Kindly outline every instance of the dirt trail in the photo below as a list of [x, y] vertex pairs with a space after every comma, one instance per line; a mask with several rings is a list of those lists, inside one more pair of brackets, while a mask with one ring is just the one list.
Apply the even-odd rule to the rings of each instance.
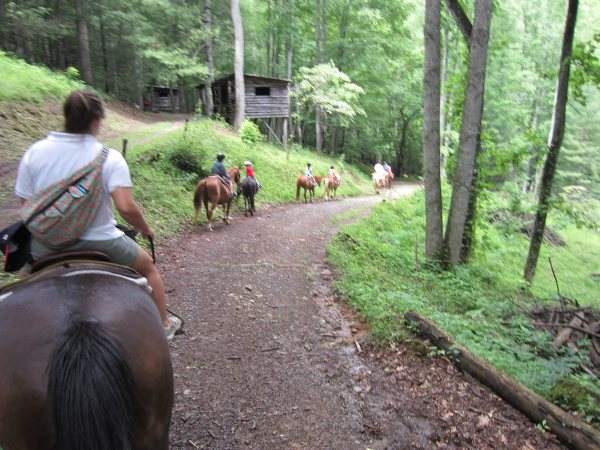
[[[331, 287], [333, 274], [325, 264], [325, 249], [341, 220], [363, 216], [383, 198], [374, 196], [324, 203], [278, 207], [263, 210], [254, 218], [236, 218], [231, 226], [218, 226], [212, 234], [199, 226], [160, 248], [160, 267], [165, 272], [170, 305], [186, 319], [186, 333], [171, 343], [176, 379], [176, 398], [171, 437], [171, 449], [430, 449], [434, 448], [473, 449], [517, 449], [560, 448], [552, 437], [538, 432], [528, 420], [478, 384], [457, 372], [447, 360], [419, 356], [412, 347], [399, 346], [383, 351], [366, 343], [364, 327], [337, 299]], [[418, 188], [414, 185], [398, 185], [390, 196], [406, 195]]]

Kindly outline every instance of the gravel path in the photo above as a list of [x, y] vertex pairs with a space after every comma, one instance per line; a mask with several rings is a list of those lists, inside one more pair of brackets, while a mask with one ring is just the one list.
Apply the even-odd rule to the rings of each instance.
[[[176, 398], [171, 437], [172, 449], [361, 449], [504, 448], [517, 449], [560, 448], [552, 437], [538, 432], [529, 421], [474, 381], [459, 373], [444, 359], [420, 356], [413, 346], [400, 345], [383, 350], [369, 346], [365, 327], [337, 298], [330, 285], [334, 275], [325, 263], [325, 249], [340, 223], [363, 216], [386, 196], [373, 196], [330, 202], [262, 209], [255, 218], [236, 217], [231, 226], [219, 225], [212, 234], [199, 226], [165, 244], [160, 250], [160, 265], [165, 274], [171, 307], [186, 319], [186, 334], [176, 337], [171, 346], [176, 376]], [[385, 194], [392, 197], [407, 195], [419, 187], [406, 183]]]

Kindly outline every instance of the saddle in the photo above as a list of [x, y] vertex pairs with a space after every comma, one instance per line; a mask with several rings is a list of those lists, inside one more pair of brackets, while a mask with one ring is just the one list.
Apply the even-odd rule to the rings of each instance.
[[216, 174], [211, 176], [217, 177], [227, 190], [229, 194], [230, 197], [234, 195], [233, 190], [233, 186], [231, 180], [227, 179], [220, 175]]
[[50, 278], [63, 277], [69, 277], [87, 274], [104, 274], [115, 277], [128, 280], [139, 286], [150, 290], [147, 279], [131, 268], [110, 262], [109, 258], [105, 253], [94, 251], [74, 251], [72, 252], [61, 252], [50, 255], [40, 259], [32, 265], [29, 276], [19, 281], [0, 288], [0, 298], [10, 292], [24, 287], [32, 282]]

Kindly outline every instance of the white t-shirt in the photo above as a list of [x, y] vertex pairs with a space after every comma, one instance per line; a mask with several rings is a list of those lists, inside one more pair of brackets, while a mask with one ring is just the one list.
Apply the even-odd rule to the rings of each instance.
[[[92, 161], [100, 153], [102, 146], [94, 136], [86, 134], [76, 134], [56, 132], [51, 132], [46, 139], [37, 142], [30, 147], [21, 160], [16, 181], [15, 192], [18, 197], [27, 199], [55, 183], [70, 176], [76, 171]], [[111, 149], [103, 166], [103, 198], [97, 215], [94, 221], [82, 236], [82, 240], [106, 240], [118, 238], [124, 234], [116, 226], [110, 194], [118, 187], [133, 187], [127, 163], [119, 152]]]

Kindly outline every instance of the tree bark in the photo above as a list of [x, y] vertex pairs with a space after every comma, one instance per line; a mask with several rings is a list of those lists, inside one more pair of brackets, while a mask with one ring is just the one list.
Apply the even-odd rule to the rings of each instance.
[[406, 320], [418, 329], [420, 334], [427, 338], [434, 344], [448, 353], [454, 364], [471, 375], [490, 388], [509, 403], [529, 417], [535, 423], [546, 423], [549, 428], [565, 444], [578, 450], [591, 450], [600, 448], [600, 432], [576, 417], [571, 415], [514, 380], [479, 358], [462, 346], [452, 341], [450, 337], [433, 323], [413, 312], [407, 312], [404, 316]]
[[320, 152], [323, 147], [323, 135], [322, 122], [321, 124], [322, 118], [322, 114], [320, 109], [317, 105], [315, 108], [315, 140], [316, 150]]
[[443, 248], [442, 227], [442, 200], [440, 174], [440, 83], [441, 78], [440, 67], [440, 37], [441, 0], [426, 0], [424, 33], [425, 45], [424, 92], [424, 117], [423, 122], [424, 182], [426, 210], [426, 224], [425, 253], [427, 258], [431, 260], [441, 260]]
[[466, 41], [470, 43], [473, 27], [470, 21], [464, 10], [458, 1], [459, 0], [446, 0], [446, 4], [451, 13], [454, 17], [457, 24]]
[[87, 21], [86, 0], [76, 0], [77, 20], [78, 38], [80, 62], [81, 72], [83, 79], [87, 84], [91, 85], [94, 83], [94, 79], [92, 70], [90, 53], [88, 23]]
[[239, 0], [231, 0], [231, 14], [234, 28], [235, 44], [235, 57], [234, 61], [235, 81], [235, 105], [234, 128], [238, 132], [245, 117], [245, 96], [244, 73], [244, 41], [243, 28]]
[[205, 28], [207, 35], [205, 42], [205, 51], [206, 63], [208, 71], [207, 79], [205, 83], [204, 92], [204, 112], [207, 117], [212, 117], [214, 112], [214, 105], [212, 87], [214, 78], [213, 39], [214, 41], [212, 25], [212, 9], [211, 0], [205, 0], [204, 5], [204, 14], [203, 16]]
[[[528, 161], [526, 179], [523, 188], [523, 192], [526, 193], [532, 192], [535, 188], [536, 174], [540, 156], [537, 145], [533, 144], [530, 149], [531, 155]], [[534, 133], [537, 129], [538, 123], [538, 93], [536, 90], [536, 97], [534, 98], [529, 130]]]
[[452, 196], [449, 216], [446, 233], [446, 243], [448, 251], [448, 262], [452, 265], [459, 264], [469, 206], [473, 189], [473, 178], [480, 138], [483, 109], [487, 56], [491, 16], [492, 0], [476, 0], [475, 7], [475, 19], [470, 41], [470, 58], [467, 90], [466, 91], [459, 142], [459, 149], [456, 173], [454, 179]]
[[543, 169], [539, 192], [539, 200], [527, 260], [524, 271], [524, 279], [531, 282], [535, 274], [537, 263], [545, 229], [545, 225], [550, 204], [553, 182], [560, 150], [564, 135], [566, 120], [566, 110], [570, 72], [570, 61], [572, 53], [578, 6], [578, 0], [569, 0], [561, 53], [560, 67], [553, 111], [552, 124], [549, 136], [548, 151]]
[[101, 42], [102, 58], [104, 81], [104, 88], [107, 93], [110, 93], [109, 82], [109, 71], [107, 51], [105, 27], [104, 22], [103, 8], [100, 4], [99, 11], [100, 30]]

